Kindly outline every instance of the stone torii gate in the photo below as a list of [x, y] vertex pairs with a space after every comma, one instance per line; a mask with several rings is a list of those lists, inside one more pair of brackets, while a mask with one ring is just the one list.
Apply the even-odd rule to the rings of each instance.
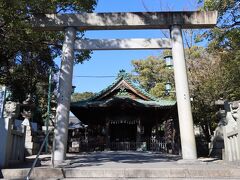
[[[72, 86], [73, 64], [74, 50], [84, 50], [88, 49], [93, 50], [110, 50], [133, 49], [172, 49], [172, 53], [174, 65], [174, 69], [175, 83], [179, 121], [182, 152], [182, 156], [183, 160], [197, 160], [195, 137], [194, 138], [193, 122], [191, 108], [187, 76], [182, 35], [182, 29], [192, 29], [211, 28], [215, 26], [217, 17], [217, 11], [210, 11], [208, 12], [163, 12], [131, 13], [93, 13], [71, 14], [48, 14], [39, 16], [35, 16], [32, 18], [33, 28], [46, 31], [65, 31], [65, 38], [62, 50], [63, 51], [59, 83], [58, 104], [56, 117], [55, 144], [55, 148], [53, 151], [53, 159], [55, 164], [58, 164], [65, 160], [66, 155], [66, 151], [68, 131], [68, 124], [70, 101]], [[170, 29], [171, 39], [129, 39], [75, 40], [77, 30], [123, 30], [140, 29]]]

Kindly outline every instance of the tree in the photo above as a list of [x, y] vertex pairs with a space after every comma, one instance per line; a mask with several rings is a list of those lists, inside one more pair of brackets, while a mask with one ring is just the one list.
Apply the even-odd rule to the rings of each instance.
[[[210, 52], [207, 48], [197, 46], [193, 46], [185, 49], [186, 60], [187, 62], [188, 78], [190, 91], [190, 95], [192, 99], [192, 104], [194, 123], [202, 128], [206, 141], [210, 141], [211, 134], [216, 126], [217, 122], [216, 112], [217, 110], [214, 103], [217, 100], [221, 97], [231, 99], [239, 97], [240, 88], [239, 83], [239, 65], [240, 61], [234, 61], [226, 66], [226, 62], [221, 59], [222, 55]], [[174, 86], [173, 69], [168, 69], [161, 57], [165, 56], [163, 54], [158, 57], [149, 57], [145, 60], [132, 61], [134, 68], [133, 72], [138, 74], [134, 78], [142, 87], [156, 97], [166, 98], [164, 91], [165, 91], [165, 83], [170, 79], [173, 86]], [[174, 96], [170, 96], [170, 98], [174, 98]], [[231, 73], [235, 72], [235, 74]]]
[[154, 96], [160, 98], [165, 97], [163, 98], [171, 99], [175, 97], [174, 93], [170, 93], [169, 96], [167, 96], [165, 88], [166, 83], [169, 82], [171, 83], [173, 88], [171, 91], [174, 91], [174, 87], [173, 70], [168, 68], [165, 63], [163, 59], [163, 55], [158, 57], [151, 56], [144, 60], [134, 60], [132, 61], [133, 69], [133, 73], [137, 76], [133, 76], [133, 80], [138, 83], [139, 83], [141, 87]]
[[[239, 26], [240, 8], [240, 2], [235, 0], [206, 0], [202, 5], [202, 10], [219, 10], [218, 25], [213, 30], [207, 31], [202, 35], [191, 30], [184, 32], [186, 44], [185, 55], [187, 63], [188, 75], [190, 90], [190, 96], [193, 98], [192, 105], [194, 119], [194, 123], [202, 127], [206, 141], [210, 141], [210, 139], [212, 132], [218, 123], [216, 115], [217, 110], [214, 102], [220, 98], [223, 98], [231, 101], [240, 99], [240, 80], [239, 76], [240, 72], [240, 30]], [[166, 82], [166, 77], [170, 76], [165, 74], [165, 68], [161, 65], [163, 62], [155, 61], [162, 58], [157, 57], [152, 57], [145, 60], [139, 61], [133, 61], [134, 67], [134, 71], [139, 75], [135, 79], [147, 90], [154, 95], [161, 97], [164, 90], [163, 82]], [[195, 43], [201, 41], [201, 38], [208, 38], [209, 44], [206, 48], [197, 46]], [[164, 55], [159, 55], [163, 58]]]
[[[43, 65], [53, 65], [52, 59], [61, 54], [61, 46], [63, 39], [63, 32], [41, 32], [35, 31], [31, 28], [31, 24], [29, 22], [31, 16], [35, 14], [44, 13], [52, 13], [75, 12], [91, 12], [96, 4], [95, 0], [84, 1], [70, 0], [60, 0], [42, 1], [32, 0], [28, 1], [22, 0], [13, 0], [9, 1], [5, 0], [0, 1], [0, 39], [1, 37], [0, 46], [0, 63], [1, 67], [0, 74], [0, 78], [2, 83], [6, 83], [6, 76], [11, 76], [11, 73], [16, 65], [21, 65], [21, 64], [37, 60], [40, 60]], [[81, 62], [84, 60], [89, 58], [89, 52], [84, 52], [76, 53], [76, 62]], [[84, 35], [83, 32], [79, 32], [79, 39]]]
[[[48, 13], [56, 13], [91, 12], [94, 8], [96, 4], [96, 0], [81, 1], [73, 0], [52, 0], [48, 1], [28, 0], [1, 0], [0, 3], [0, 76], [0, 84], [5, 84], [12, 91], [12, 99], [16, 101], [17, 100], [21, 102], [25, 99], [27, 94], [31, 94], [35, 97], [37, 105], [44, 99], [43, 103], [46, 103], [49, 69], [51, 66], [55, 74], [58, 70], [58, 69], [53, 60], [61, 54], [61, 50], [63, 39], [63, 32], [43, 32], [35, 31], [31, 28], [31, 24], [29, 22], [31, 16], [35, 14]], [[90, 58], [90, 51], [75, 52], [75, 62], [78, 63]], [[78, 38], [81, 38], [84, 34], [84, 32], [78, 32]]]
[[[203, 2], [203, 0], [199, 0], [199, 3], [203, 3], [203, 4], [202, 9], [207, 11], [216, 10], [218, 11], [218, 27], [231, 29], [240, 25], [240, 11], [239, 6], [240, 8], [240, 2], [237, 0], [206, 0]], [[225, 30], [224, 28], [223, 30]]]
[[224, 67], [224, 83], [225, 91], [223, 94], [223, 98], [230, 100], [235, 100], [240, 99], [239, 92], [239, 88], [240, 83], [239, 79], [240, 65], [239, 67], [240, 59], [239, 55], [240, 53], [240, 45], [239, 47], [240, 41], [240, 2], [236, 0], [208, 0], [204, 2], [203, 7], [204, 10], [218, 10], [219, 13], [217, 27], [205, 33], [210, 41], [208, 48], [208, 52], [212, 54], [217, 55], [221, 60], [221, 66]]
[[220, 62], [219, 58], [212, 55], [207, 52], [205, 48], [201, 47], [196, 47], [196, 46], [186, 50], [187, 56], [186, 56], [188, 71], [188, 76], [190, 91], [190, 95], [192, 98], [192, 103], [193, 117], [195, 125], [199, 125], [202, 129], [206, 140], [210, 141], [211, 132], [216, 125], [215, 108], [214, 103], [221, 95], [224, 89], [219, 87], [224, 84], [222, 83], [223, 79], [221, 77], [223, 72], [221, 70]]

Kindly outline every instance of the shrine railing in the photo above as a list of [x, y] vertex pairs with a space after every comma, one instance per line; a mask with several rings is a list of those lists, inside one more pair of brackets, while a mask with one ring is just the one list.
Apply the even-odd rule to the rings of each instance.
[[71, 146], [73, 147], [69, 147], [69, 152], [84, 152], [99, 151], [103, 151], [107, 149], [109, 149], [115, 151], [149, 151], [164, 152], [168, 152], [167, 149], [167, 143], [163, 140], [147, 140], [149, 141], [137, 142], [132, 142], [128, 141], [122, 142], [110, 142], [109, 147], [107, 147], [105, 142], [100, 143], [96, 142], [78, 142], [80, 143], [74, 142], [74, 147], [72, 144]]
[[150, 150], [152, 151], [163, 152], [167, 152], [167, 143], [163, 140], [159, 140], [153, 139], [151, 140], [150, 141]]
[[147, 142], [111, 142], [110, 149], [113, 150], [120, 150], [124, 151], [135, 150], [145, 151], [147, 150], [161, 152], [167, 152], [167, 146], [165, 141], [163, 140], [151, 140]]
[[139, 144], [141, 143], [131, 142], [111, 142], [110, 145], [110, 149], [113, 150], [127, 151], [132, 150], [136, 150], [137, 144], [141, 145]]

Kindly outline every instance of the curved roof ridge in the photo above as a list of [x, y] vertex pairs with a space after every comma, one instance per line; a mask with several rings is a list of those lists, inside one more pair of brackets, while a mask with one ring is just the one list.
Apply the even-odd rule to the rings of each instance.
[[97, 93], [92, 97], [85, 100], [82, 100], [74, 102], [75, 103], [81, 102], [84, 101], [91, 101], [97, 98], [101, 95], [103, 94], [116, 85], [122, 80], [124, 76], [119, 74], [125, 72], [124, 70], [120, 70], [120, 71], [117, 77], [113, 82], [113, 83], [108, 86]]
[[[164, 99], [160, 99], [155, 97], [146, 91], [142, 88], [137, 85], [132, 81], [129, 73], [125, 73], [127, 72], [124, 70], [120, 70], [117, 76], [117, 77], [114, 82], [102, 90], [97, 93], [92, 97], [88, 99], [79, 101], [73, 102], [73, 104], [76, 104], [80, 102], [87, 101], [91, 101], [95, 100], [105, 93], [111, 89], [116, 86], [123, 80], [129, 84], [131, 86], [137, 91], [148, 98], [149, 98], [149, 101], [155, 101], [165, 103], [163, 104], [168, 103], [172, 104], [173, 102], [170, 100]], [[174, 102], [176, 102], [175, 100]]]
[[135, 89], [142, 94], [147, 97], [151, 100], [155, 100], [155, 101], [158, 99], [147, 92], [142, 88], [141, 88], [135, 84], [134, 83], [131, 79], [130, 76], [131, 75], [124, 70], [120, 70], [115, 81], [110, 85], [106, 88], [102, 90], [94, 96], [88, 100], [93, 100], [95, 99], [109, 90], [115, 86], [120, 82], [123, 80], [124, 80], [129, 84]]
[[155, 100], [155, 101], [158, 99], [146, 91], [142, 88], [133, 83], [133, 81], [129, 79], [125, 79], [126, 81], [138, 91], [147, 97], [151, 100]]

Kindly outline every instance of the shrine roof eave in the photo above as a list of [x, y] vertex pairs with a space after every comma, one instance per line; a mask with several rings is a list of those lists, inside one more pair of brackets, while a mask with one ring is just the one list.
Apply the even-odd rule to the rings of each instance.
[[88, 101], [88, 100], [76, 102], [71, 103], [71, 108], [104, 108], [114, 106], [118, 106], [119, 104], [119, 102], [124, 102], [129, 105], [133, 107], [155, 108], [166, 109], [171, 108], [176, 105], [176, 101], [170, 100], [165, 100], [151, 101], [147, 101], [140, 99], [136, 99], [134, 100], [127, 97], [126, 98], [122, 97], [116, 97], [105, 100], [95, 101]]

